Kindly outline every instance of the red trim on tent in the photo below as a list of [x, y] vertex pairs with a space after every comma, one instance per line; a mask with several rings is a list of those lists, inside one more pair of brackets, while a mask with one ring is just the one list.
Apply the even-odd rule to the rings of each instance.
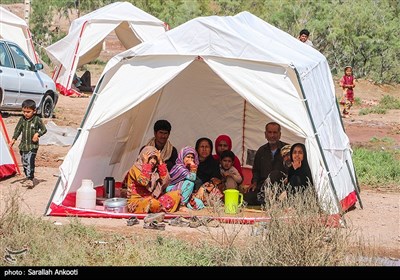
[[[61, 205], [58, 205], [52, 202], [50, 206], [51, 211], [48, 215], [53, 216], [66, 217], [71, 216], [93, 218], [112, 218], [127, 219], [135, 215], [139, 219], [144, 219], [148, 214], [118, 213], [105, 211], [103, 206], [97, 205], [95, 210], [76, 208], [76, 193], [68, 193]], [[267, 222], [271, 221], [271, 217], [263, 217], [223, 216], [213, 217], [222, 223], [241, 224], [254, 224], [258, 222]], [[333, 214], [331, 215], [323, 215], [319, 218], [324, 226], [337, 228], [341, 226], [341, 214]], [[194, 215], [187, 213], [183, 214], [181, 213], [177, 214], [166, 213], [165, 218], [166, 220], [181, 216], [189, 219]], [[95, 188], [97, 197], [103, 197], [104, 193], [104, 190], [103, 186], [96, 186]], [[122, 182], [115, 182], [115, 189], [120, 189], [122, 186]], [[292, 217], [288, 216], [283, 219], [289, 219]]]
[[37, 61], [34, 63], [39, 63], [39, 60], [36, 54], [36, 52], [34, 47], [32, 37], [29, 29], [28, 27], [27, 31], [29, 39], [29, 41], [33, 50], [34, 54], [34, 59]]
[[[50, 206], [51, 211], [50, 216], [54, 216], [65, 217], [72, 216], [92, 218], [112, 218], [127, 219], [132, 216], [135, 216], [139, 219], [144, 219], [148, 214], [117, 213], [104, 211], [102, 206], [97, 206], [96, 210], [81, 209], [73, 207], [61, 205], [57, 205], [52, 202]], [[215, 219], [223, 223], [249, 224], [253, 224], [259, 222], [268, 222], [272, 219], [269, 217], [234, 217], [224, 216], [222, 217], [215, 217]], [[188, 214], [185, 215], [179, 214], [170, 214], [166, 213], [164, 219], [168, 220], [180, 216], [182, 216], [188, 219], [192, 216]]]
[[353, 191], [347, 196], [343, 199], [341, 201], [341, 206], [343, 211], [346, 211], [354, 205], [357, 201], [357, 197], [355, 191]]
[[14, 175], [17, 173], [15, 164], [5, 164], [0, 166], [0, 179], [2, 179], [13, 176]]
[[[3, 134], [5, 137], [6, 143], [8, 144], [10, 143], [10, 139], [6, 129], [6, 127], [2, 117], [0, 113], [0, 119], [1, 129], [3, 130]], [[14, 169], [19, 173], [17, 174], [21, 174], [16, 157], [13, 149], [10, 146], [9, 151], [15, 166], [14, 165]]]
[[[95, 210], [81, 209], [75, 207], [76, 201], [76, 193], [69, 193], [65, 198], [61, 205], [56, 205], [55, 203], [51, 203], [50, 207], [51, 211], [50, 216], [59, 216], [63, 217], [72, 216], [82, 217], [101, 218], [128, 218], [132, 216], [136, 216], [137, 218], [142, 219], [148, 215], [146, 214], [118, 213], [110, 212], [104, 210], [103, 206], [97, 205]], [[216, 217], [216, 219], [223, 223], [232, 223], [249, 224], [253, 224], [256, 222], [265, 222], [270, 221], [271, 217], [243, 217], [226, 216], [222, 217]], [[95, 187], [97, 197], [103, 197], [104, 190], [102, 185]], [[165, 219], [170, 219], [174, 218], [178, 216], [182, 216], [182, 214], [171, 214], [167, 213], [165, 216]], [[116, 182], [115, 189], [121, 188], [121, 182]], [[183, 214], [184, 218], [189, 218], [192, 216], [189, 214]]]
[[[76, 57], [77, 59], [77, 52], [79, 48], [81, 39], [85, 28], [88, 21], [85, 21], [82, 26], [81, 29], [81, 33], [80, 31], [78, 42], [76, 46], [75, 50], [71, 67], [70, 71], [70, 75], [68, 77], [67, 85], [71, 84], [70, 83], [72, 70], [74, 68]], [[74, 73], [75, 75], [75, 70]], [[67, 89], [70, 90], [72, 89]]]

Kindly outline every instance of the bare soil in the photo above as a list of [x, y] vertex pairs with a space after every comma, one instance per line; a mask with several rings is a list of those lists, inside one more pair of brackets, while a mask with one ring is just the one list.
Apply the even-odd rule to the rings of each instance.
[[[369, 246], [373, 246], [379, 251], [381, 256], [400, 258], [400, 200], [399, 185], [392, 188], [373, 188], [361, 184], [361, 198], [363, 209], [358, 202], [356, 208], [348, 212], [345, 216], [347, 226], [351, 227], [357, 231], [357, 237], [362, 237]], [[353, 107], [351, 117], [343, 120], [346, 132], [350, 139], [352, 145], [371, 145], [371, 139], [393, 138], [391, 149], [400, 149], [400, 110], [390, 110], [385, 114], [381, 115], [377, 114], [358, 115], [359, 109], [375, 106], [384, 95], [390, 95], [400, 99], [400, 85], [393, 86], [387, 85], [381, 86], [362, 80], [357, 83], [355, 90], [355, 96], [361, 98], [362, 103]], [[0, 201], [4, 201], [11, 190], [18, 189], [21, 195], [22, 209], [27, 213], [37, 216], [43, 215], [57, 180], [58, 169], [69, 148], [54, 145], [46, 146], [42, 145], [39, 150], [36, 163], [37, 168], [36, 175], [40, 183], [33, 189], [22, 188], [19, 181], [24, 176], [16, 176], [0, 182]], [[192, 241], [205, 236], [209, 236], [204, 229], [198, 229], [171, 227], [167, 226], [165, 231], [153, 231], [142, 229], [142, 224], [131, 227], [126, 227], [126, 219], [81, 218], [82, 223], [92, 225], [101, 230], [139, 235], [158, 234], [177, 237]], [[90, 100], [90, 94], [77, 98], [73, 98], [61, 95], [52, 121], [62, 127], [68, 126], [74, 128], [79, 127]], [[102, 53], [99, 59], [105, 61], [123, 49], [111, 34], [106, 44], [107, 48]], [[15, 126], [21, 114], [17, 113], [3, 114], [4, 121], [9, 134], [13, 133]], [[92, 83], [96, 83], [102, 66], [89, 65], [89, 69], [92, 73]], [[71, 222], [69, 218], [43, 216], [44, 219], [64, 224]], [[243, 240], [248, 236], [251, 230], [251, 226], [242, 226], [239, 238]], [[220, 239], [223, 233], [221, 228], [212, 228], [213, 239]], [[17, 145], [14, 145], [14, 151], [19, 161]], [[340, 88], [336, 86], [337, 97], [341, 94]]]

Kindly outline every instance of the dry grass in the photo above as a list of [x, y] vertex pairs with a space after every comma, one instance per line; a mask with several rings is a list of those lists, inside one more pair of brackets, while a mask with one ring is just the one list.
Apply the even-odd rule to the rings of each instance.
[[[239, 234], [243, 229], [243, 224], [221, 224], [217, 234], [206, 227], [201, 227], [205, 236], [210, 236], [209, 242], [200, 240], [194, 243], [164, 236], [162, 231], [156, 237], [141, 237], [134, 233], [122, 235], [118, 233], [97, 232], [94, 227], [85, 226], [76, 218], [71, 218], [71, 224], [59, 226], [43, 219], [22, 214], [20, 210], [20, 196], [16, 190], [6, 198], [0, 216], [0, 251], [5, 253], [7, 249], [16, 250], [28, 248], [27, 252], [14, 256], [15, 263], [11, 263], [2, 256], [0, 265], [7, 266], [148, 266], [331, 266], [354, 265], [376, 265], [370, 259], [373, 253], [365, 250], [361, 242], [355, 249], [350, 242], [351, 230], [344, 228], [329, 228], [322, 222], [318, 207], [310, 207], [299, 197], [288, 199], [283, 203], [273, 203], [266, 209], [271, 217], [271, 222], [254, 225], [254, 232], [245, 236], [245, 240], [240, 240]], [[215, 204], [215, 215], [223, 208]]]

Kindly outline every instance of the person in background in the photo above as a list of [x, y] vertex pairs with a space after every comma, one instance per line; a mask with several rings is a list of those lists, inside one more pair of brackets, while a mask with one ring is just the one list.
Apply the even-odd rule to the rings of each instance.
[[[220, 135], [215, 139], [215, 144], [216, 154], [213, 155], [214, 159], [218, 162], [220, 162], [220, 156], [223, 151], [227, 150], [231, 151], [232, 149], [232, 142], [231, 138], [227, 135]], [[233, 165], [238, 171], [241, 177], [243, 178], [243, 176], [242, 167], [239, 159], [235, 154], [235, 157]]]
[[289, 181], [288, 190], [288, 194], [303, 193], [308, 186], [313, 185], [313, 181], [311, 171], [308, 163], [306, 149], [304, 144], [300, 143], [296, 143], [291, 146], [290, 152], [290, 156], [292, 164], [288, 171], [288, 183]]
[[354, 95], [355, 79], [353, 75], [352, 68], [351, 66], [346, 66], [344, 70], [344, 75], [340, 80], [340, 86], [342, 87], [343, 91], [343, 95], [340, 104], [344, 106], [343, 113], [342, 117], [343, 116], [344, 118], [348, 118], [350, 113], [350, 109], [352, 106], [354, 102]]
[[175, 212], [179, 206], [181, 197], [179, 190], [166, 193], [164, 193], [166, 188], [170, 182], [170, 176], [166, 165], [163, 161], [159, 150], [152, 146], [145, 146], [140, 153], [135, 162], [126, 175], [124, 182], [128, 188], [127, 193], [127, 204], [128, 212], [137, 214], [165, 212]]
[[309, 38], [310, 32], [306, 29], [304, 29], [300, 31], [299, 36], [300, 37], [298, 37], [300, 41], [312, 47], [313, 47], [313, 44], [311, 40], [309, 40]]
[[161, 156], [163, 160], [167, 165], [168, 172], [174, 166], [178, 157], [178, 153], [176, 148], [172, 145], [168, 139], [170, 135], [171, 129], [171, 124], [166, 120], [157, 120], [154, 125], [154, 137], [149, 140], [146, 146], [152, 146], [156, 148], [161, 151]]
[[[199, 163], [198, 155], [196, 151], [193, 147], [188, 146], [181, 149], [179, 153], [177, 158], [176, 163], [172, 168], [170, 172], [171, 180], [170, 184], [166, 190], [168, 192], [178, 190], [181, 192], [181, 206], [187, 207], [186, 206], [191, 196], [194, 189], [194, 183], [196, 179], [196, 174]], [[204, 207], [203, 203], [199, 203], [202, 201], [196, 201], [198, 205], [196, 209], [200, 209]]]
[[284, 183], [287, 184], [287, 179], [288, 171], [292, 164], [290, 156], [290, 153], [291, 145], [288, 144], [288, 145], [283, 146], [281, 149], [281, 155], [283, 159], [283, 165], [285, 169], [285, 175], [286, 179], [285, 179]]
[[197, 191], [203, 183], [209, 182], [212, 178], [216, 178], [221, 179], [221, 176], [219, 167], [219, 163], [213, 158], [212, 153], [213, 145], [212, 147], [212, 142], [209, 138], [203, 137], [196, 140], [195, 148], [198, 154], [199, 158], [199, 165], [197, 171], [197, 178], [195, 184], [195, 191]]
[[253, 176], [250, 185], [244, 189], [244, 200], [250, 205], [260, 205], [263, 203], [257, 199], [257, 195], [261, 190], [261, 188], [267, 178], [269, 177], [272, 183], [284, 180], [286, 169], [283, 164], [283, 159], [279, 150], [284, 146], [288, 144], [287, 143], [280, 141], [281, 133], [281, 126], [275, 122], [268, 122], [265, 127], [265, 138], [267, 139], [267, 143], [261, 146], [256, 152], [252, 169]]
[[20, 135], [22, 134], [21, 143], [20, 141], [19, 148], [20, 154], [23, 167], [26, 178], [24, 181], [26, 187], [32, 188], [38, 183], [35, 177], [35, 161], [37, 153], [39, 146], [39, 138], [47, 132], [46, 127], [40, 117], [36, 115], [36, 104], [34, 100], [28, 99], [22, 102], [22, 110], [23, 116], [19, 120], [15, 128], [14, 133], [12, 139], [10, 143], [10, 148], [12, 147]]
[[91, 84], [91, 75], [90, 71], [86, 70], [82, 75], [80, 78], [75, 72], [72, 84], [72, 86], [74, 86], [81, 92], [93, 92], [94, 88]]
[[235, 157], [235, 155], [232, 151], [228, 150], [226, 150], [221, 153], [220, 158], [220, 170], [222, 178], [222, 180], [225, 185], [225, 189], [238, 189], [238, 186], [242, 183], [243, 179], [238, 170], [233, 166]]

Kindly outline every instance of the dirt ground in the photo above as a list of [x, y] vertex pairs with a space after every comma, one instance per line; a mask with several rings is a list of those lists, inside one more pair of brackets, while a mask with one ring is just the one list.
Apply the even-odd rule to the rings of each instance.
[[[361, 184], [361, 200], [363, 208], [357, 203], [356, 208], [345, 214], [346, 225], [353, 228], [357, 231], [357, 236], [363, 238], [367, 244], [376, 248], [382, 256], [400, 259], [400, 197], [399, 188], [373, 188]], [[368, 81], [358, 81], [355, 91], [355, 96], [361, 98], [363, 104], [353, 107], [351, 118], [343, 119], [346, 132], [350, 139], [352, 145], [361, 145], [368, 144], [372, 138], [392, 138], [395, 144], [389, 148], [400, 149], [400, 110], [391, 110], [385, 115], [371, 114], [358, 116], [359, 109], [376, 105], [384, 95], [394, 96], [400, 99], [400, 85], [394, 86], [377, 86]], [[36, 175], [40, 183], [33, 189], [22, 188], [19, 181], [23, 176], [16, 176], [0, 182], [0, 201], [4, 201], [12, 190], [18, 190], [21, 196], [22, 207], [24, 212], [61, 224], [65, 224], [70, 222], [69, 218], [43, 216], [53, 190], [57, 180], [58, 169], [70, 146], [41, 145], [38, 154], [36, 164]], [[109, 231], [118, 231], [124, 233], [140, 235], [157, 234], [172, 236], [189, 240], [197, 240], [207, 232], [202, 226], [198, 229], [171, 227], [167, 226], [165, 231], [150, 232], [142, 228], [142, 224], [127, 228], [125, 219], [81, 218], [82, 223], [95, 226], [99, 229]], [[61, 95], [52, 121], [59, 126], [77, 128], [79, 127], [90, 100], [90, 95], [85, 95], [85, 97], [73, 98]], [[111, 34], [106, 44], [107, 48], [101, 55], [100, 60], [106, 61], [116, 53], [124, 50]], [[21, 114], [17, 113], [2, 114], [9, 134], [11, 135]], [[251, 234], [252, 226], [241, 226], [239, 238], [243, 240]], [[222, 239], [224, 230], [220, 228], [212, 228], [213, 239]], [[92, 83], [96, 84], [98, 77], [94, 74], [98, 69], [90, 68], [93, 78]], [[19, 162], [17, 143], [13, 148]], [[341, 90], [336, 86], [336, 92], [339, 97]], [[231, 230], [238, 230], [237, 226]]]

